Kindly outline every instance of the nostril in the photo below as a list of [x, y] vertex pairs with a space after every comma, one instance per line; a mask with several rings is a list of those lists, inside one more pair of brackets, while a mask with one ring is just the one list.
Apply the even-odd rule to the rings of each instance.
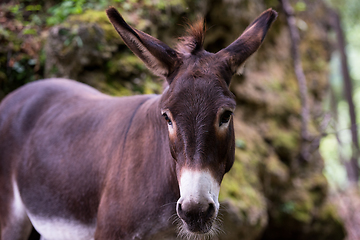
[[207, 203], [202, 204], [198, 202], [189, 201], [187, 202], [179, 202], [178, 201], [176, 211], [177, 209], [177, 215], [188, 224], [197, 222], [200, 220], [206, 222], [211, 220], [215, 218], [216, 212], [216, 207], [215, 203], [211, 201]]
[[185, 214], [182, 208], [182, 206], [179, 202], [177, 205], [177, 213], [180, 218], [184, 219], [185, 218]]
[[208, 210], [207, 208], [206, 214], [207, 218], [212, 218], [214, 216], [215, 212], [215, 205], [213, 203], [209, 203]]
[[178, 212], [182, 212], [182, 207], [180, 203], [179, 203], [177, 207], [178, 207]]

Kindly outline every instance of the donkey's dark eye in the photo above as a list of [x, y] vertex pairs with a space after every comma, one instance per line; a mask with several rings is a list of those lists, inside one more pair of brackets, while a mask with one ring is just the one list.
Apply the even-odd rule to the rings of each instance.
[[230, 111], [225, 111], [222, 115], [220, 119], [220, 121], [219, 126], [220, 126], [229, 122], [233, 113]]
[[172, 125], [172, 121], [171, 120], [166, 113], [163, 113], [163, 117], [164, 117], [168, 124], [168, 125]]

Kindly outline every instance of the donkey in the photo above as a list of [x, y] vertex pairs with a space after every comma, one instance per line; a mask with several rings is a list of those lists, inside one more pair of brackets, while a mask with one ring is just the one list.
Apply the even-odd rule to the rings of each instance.
[[156, 74], [166, 79], [168, 85], [161, 95], [143, 95], [127, 97], [111, 97], [81, 83], [64, 79], [41, 80], [25, 85], [7, 96], [0, 105], [0, 230], [2, 240], [27, 239], [33, 226], [45, 240], [84, 239], [163, 239], [167, 232], [177, 231], [179, 235], [193, 240], [211, 236], [216, 230], [215, 224], [219, 209], [218, 195], [223, 176], [233, 165], [235, 148], [232, 116], [236, 105], [233, 94], [229, 90], [230, 80], [247, 58], [259, 48], [271, 24], [277, 16], [276, 12], [270, 9], [262, 13], [245, 31], [240, 37], [227, 47], [214, 54], [203, 50], [204, 26], [200, 23], [190, 27], [186, 36], [181, 39], [176, 49], [171, 48], [162, 42], [128, 25], [115, 8], [109, 8], [106, 13], [114, 27], [128, 47]]

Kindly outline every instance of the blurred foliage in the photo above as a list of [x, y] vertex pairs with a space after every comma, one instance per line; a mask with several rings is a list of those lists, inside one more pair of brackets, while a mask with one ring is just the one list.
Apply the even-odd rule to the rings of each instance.
[[360, 11], [360, 6], [359, 1], [355, 0], [327, 0], [327, 1], [333, 8], [338, 9], [341, 15], [342, 21], [344, 25], [343, 26], [346, 30], [354, 27], [358, 27], [360, 19], [359, 13]]
[[[104, 24], [108, 39], [111, 37], [119, 41], [118, 37], [108, 21], [104, 10], [110, 6], [114, 6], [127, 12], [135, 12], [140, 18], [128, 17], [136, 26], [141, 29], [147, 28], [148, 31], [155, 32], [153, 28], [146, 20], [142, 20], [141, 17], [153, 18], [155, 22], [162, 22], [158, 27], [164, 29], [171, 24], [170, 17], [166, 14], [159, 14], [168, 12], [170, 6], [181, 17], [184, 10], [183, 1], [179, 0], [169, 2], [165, 0], [144, 0], [140, 1], [132, 0], [127, 1], [121, 0], [65, 0], [59, 1], [51, 0], [47, 1], [43, 0], [11, 0], [0, 3], [0, 51], [0, 100], [8, 93], [29, 82], [46, 77], [44, 71], [45, 65], [44, 43], [50, 27], [64, 23], [69, 21], [69, 17], [73, 18], [72, 23], [76, 21], [75, 16], [81, 16], [82, 20], [89, 23]], [[134, 83], [132, 89], [138, 93], [151, 93], [150, 89], [157, 89], [151, 92], [159, 92], [158, 84], [149, 83], [149, 75], [143, 77], [139, 83]], [[82, 40], [76, 32], [72, 37], [65, 40], [64, 45], [69, 48], [75, 41], [77, 47], [82, 47]], [[113, 88], [117, 83], [104, 84], [102, 89], [109, 93], [113, 94], [126, 93], [127, 91], [118, 91]], [[113, 70], [116, 64], [109, 63], [108, 65], [111, 71], [109, 77], [114, 77], [118, 72]], [[105, 47], [100, 45], [99, 48]], [[56, 72], [56, 68], [52, 69]]]
[[46, 20], [47, 25], [51, 26], [62, 23], [63, 21], [67, 19], [68, 16], [73, 15], [80, 14], [87, 10], [87, 9], [100, 10], [106, 9], [109, 6], [115, 3], [120, 3], [125, 1], [123, 0], [99, 0], [101, 1], [90, 0], [84, 1], [86, 0], [63, 0], [62, 2], [55, 5], [49, 8], [47, 11], [50, 15]]

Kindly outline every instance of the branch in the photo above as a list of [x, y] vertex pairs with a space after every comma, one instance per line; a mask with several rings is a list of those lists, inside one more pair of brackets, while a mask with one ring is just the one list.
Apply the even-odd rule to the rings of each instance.
[[283, 10], [285, 14], [289, 30], [291, 42], [291, 53], [292, 55], [295, 74], [297, 79], [300, 93], [301, 109], [301, 137], [302, 141], [301, 145], [300, 156], [304, 161], [309, 161], [310, 155], [308, 147], [309, 136], [308, 133], [309, 111], [307, 97], [307, 89], [306, 78], [302, 66], [300, 55], [299, 46], [300, 38], [298, 30], [296, 24], [296, 20], [294, 16], [294, 11], [290, 4], [287, 0], [280, 0]]

